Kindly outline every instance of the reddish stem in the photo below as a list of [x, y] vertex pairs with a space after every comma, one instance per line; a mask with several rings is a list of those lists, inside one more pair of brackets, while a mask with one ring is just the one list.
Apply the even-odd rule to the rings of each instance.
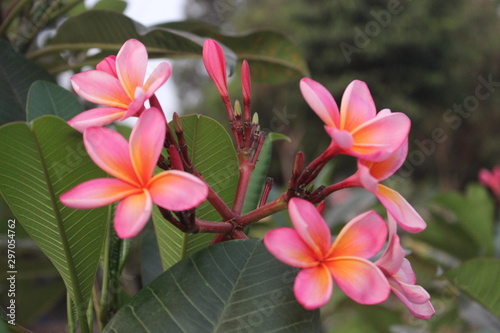
[[264, 218], [286, 209], [288, 200], [287, 201], [286, 196], [287, 195], [283, 194], [273, 201], [244, 215], [235, 218], [235, 222], [239, 225], [243, 227], [256, 222]]
[[219, 222], [207, 221], [196, 219], [195, 220], [197, 226], [197, 230], [198, 232], [207, 233], [217, 233], [226, 234], [232, 232], [234, 228], [233, 224], [229, 222]]

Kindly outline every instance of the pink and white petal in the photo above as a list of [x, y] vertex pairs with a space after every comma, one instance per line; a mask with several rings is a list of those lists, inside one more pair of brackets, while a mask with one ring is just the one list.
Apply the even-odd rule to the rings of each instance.
[[145, 46], [139, 41], [135, 39], [128, 39], [117, 54], [116, 63], [116, 69], [118, 78], [120, 82], [130, 99], [134, 98], [135, 91], [136, 87], [143, 87], [148, 61], [148, 54]]
[[116, 56], [112, 55], [105, 58], [100, 62], [96, 65], [96, 70], [102, 71], [107, 73], [117, 78], [116, 67]]
[[334, 127], [327, 126], [325, 125], [324, 127], [326, 132], [329, 134], [332, 139], [332, 142], [336, 144], [339, 147], [344, 150], [347, 150], [351, 148], [354, 144], [354, 139], [351, 133], [345, 130], [340, 130]]
[[386, 209], [394, 218], [400, 227], [409, 232], [416, 233], [423, 231], [426, 227], [426, 223], [411, 205], [397, 192], [379, 183], [377, 191], [375, 194], [379, 200]]
[[154, 176], [147, 185], [152, 197], [153, 202], [159, 206], [169, 210], [180, 211], [190, 209], [195, 207], [202, 203], [206, 198], [208, 193], [208, 187], [204, 182], [195, 176], [186, 172], [175, 170], [170, 170], [168, 171], [164, 171]]
[[404, 162], [407, 156], [408, 150], [408, 138], [406, 138], [400, 147], [386, 159], [380, 162], [371, 162], [369, 165], [370, 170], [370, 174], [380, 182], [388, 178], [394, 174], [401, 166]]
[[405, 258], [404, 258], [400, 268], [393, 276], [397, 280], [402, 283], [411, 284], [415, 284], [417, 279], [415, 274], [411, 266], [411, 263]]
[[114, 222], [115, 231], [120, 238], [131, 238], [137, 235], [145, 226], [151, 216], [152, 210], [152, 203], [150, 195], [147, 190], [140, 193], [128, 196], [121, 201], [117, 207]]
[[226, 65], [224, 53], [222, 47], [215, 41], [210, 39], [206, 39], [203, 45], [202, 56], [205, 68], [210, 77], [215, 84], [218, 90], [220, 95], [224, 97], [228, 95]]
[[148, 99], [167, 81], [170, 76], [172, 71], [172, 65], [168, 62], [161, 62], [153, 71], [146, 81], [143, 88], [145, 92], [146, 99]]
[[354, 257], [340, 257], [325, 262], [335, 282], [344, 292], [348, 296], [355, 301], [361, 304], [375, 304], [380, 303], [386, 300], [390, 293], [390, 287], [386, 278], [379, 268], [369, 261], [365, 259]]
[[166, 133], [166, 120], [164, 115], [158, 108], [151, 108], [144, 111], [139, 118], [131, 133], [129, 141], [130, 157], [136, 174], [142, 184], [147, 184], [151, 178], [160, 154], [162, 150]]
[[370, 172], [371, 168], [370, 170], [371, 165], [375, 162], [369, 162], [358, 159], [358, 173], [360, 182], [363, 187], [367, 190], [372, 193], [375, 193], [377, 189], [378, 183], [378, 179], [372, 176]]
[[317, 266], [318, 261], [313, 250], [306, 244], [295, 230], [291, 228], [282, 227], [280, 228], [274, 229], [266, 233], [264, 237], [264, 243], [267, 249], [280, 261], [290, 266], [303, 268]]
[[127, 110], [120, 120], [124, 120], [125, 119], [133, 116], [137, 116], [138, 117], [144, 109], [144, 104], [147, 98], [145, 97], [147, 97], [142, 87], [137, 87], [135, 92], [134, 99], [129, 105]]
[[387, 248], [383, 255], [375, 262], [375, 264], [390, 275], [394, 275], [400, 270], [403, 260], [405, 256], [405, 252], [400, 243], [400, 239], [397, 234], [393, 234], [390, 238], [390, 240]]
[[131, 100], [124, 90], [117, 78], [105, 72], [96, 70], [90, 70], [73, 75], [71, 79], [71, 83], [76, 93], [83, 98], [91, 102], [98, 104], [126, 109]]
[[383, 109], [378, 112], [377, 115], [378, 116], [388, 115], [392, 113], [392, 111], [390, 109], [386, 108], [387, 109]]
[[395, 294], [408, 309], [412, 315], [419, 319], [426, 320], [430, 319], [435, 313], [435, 311], [430, 301], [425, 302], [420, 304], [418, 303], [414, 303], [407, 299], [404, 294], [397, 290], [393, 289], [394, 294]]
[[299, 198], [292, 198], [289, 202], [288, 207], [290, 218], [297, 232], [304, 241], [316, 254], [318, 259], [322, 259], [330, 249], [331, 245], [331, 231], [321, 215], [313, 204], [306, 200]]
[[384, 245], [387, 238], [387, 225], [380, 215], [373, 211], [369, 211], [356, 217], [346, 224], [337, 237], [328, 255], [329, 258], [342, 257], [357, 257], [367, 259], [372, 257], [380, 251]]
[[78, 185], [60, 196], [60, 201], [66, 206], [77, 209], [90, 209], [104, 206], [122, 199], [127, 196], [141, 192], [141, 190], [129, 184], [118, 179], [110, 178], [101, 178], [90, 180]]
[[83, 132], [87, 128], [93, 126], [104, 126], [118, 120], [125, 114], [125, 110], [120, 108], [110, 107], [100, 107], [98, 108], [90, 109], [81, 113], [70, 119], [67, 123], [78, 131]]
[[407, 298], [411, 303], [420, 304], [424, 303], [430, 300], [430, 296], [426, 290], [422, 287], [418, 285], [410, 284], [406, 284], [399, 281], [393, 281], [389, 279], [390, 284], [393, 291], [396, 290]]
[[313, 111], [314, 111], [327, 126], [332, 127], [339, 128], [339, 112], [338, 107], [334, 99], [328, 90], [321, 84], [309, 78], [303, 78], [300, 82], [300, 89], [304, 98]]
[[133, 168], [129, 153], [129, 146], [127, 141], [118, 133], [110, 129], [99, 127], [88, 127], [83, 134], [84, 142], [87, 152], [92, 160], [103, 170], [109, 174], [117, 178], [127, 182], [139, 188], [140, 184]]
[[407, 138], [410, 128], [410, 120], [404, 113], [393, 113], [392, 114], [383, 116], [378, 116], [356, 128], [351, 133], [354, 138], [354, 145], [351, 150], [352, 155], [369, 161], [380, 162], [386, 159], [399, 148]]
[[376, 110], [374, 102], [368, 87], [364, 81], [355, 80], [349, 84], [344, 93], [341, 101], [340, 120], [340, 128], [351, 132], [358, 127], [376, 116]]
[[333, 287], [333, 283], [331, 275], [328, 269], [323, 265], [321, 264], [314, 267], [302, 269], [297, 276], [294, 285], [294, 293], [297, 300], [303, 307], [309, 310], [313, 310], [321, 307], [327, 304], [331, 297]]

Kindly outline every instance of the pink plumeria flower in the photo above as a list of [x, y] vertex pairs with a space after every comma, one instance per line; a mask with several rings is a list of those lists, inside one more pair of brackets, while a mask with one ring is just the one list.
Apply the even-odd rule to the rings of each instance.
[[172, 170], [161, 172], [154, 176], [152, 175], [162, 149], [166, 133], [166, 121], [162, 112], [155, 108], [144, 110], [132, 131], [129, 142], [118, 133], [109, 129], [100, 127], [89, 127], [84, 132], [84, 142], [87, 152], [93, 161], [102, 169], [115, 178], [103, 178], [91, 180], [83, 183], [60, 196], [61, 202], [67, 206], [78, 209], [90, 209], [103, 206], [119, 201], [114, 220], [114, 226], [119, 238], [132, 238], [140, 232], [151, 216], [153, 203], [168, 210], [180, 211], [193, 208], [206, 199], [208, 190], [207, 185], [197, 177], [182, 171]]
[[144, 109], [144, 104], [167, 80], [171, 73], [171, 65], [167, 62], [161, 62], [154, 70], [149, 77], [145, 80], [148, 61], [148, 54], [146, 48], [139, 40], [130, 39], [124, 43], [116, 56], [108, 56], [96, 66], [96, 70], [90, 70], [76, 74], [72, 77], [71, 82], [75, 92], [83, 98], [93, 103], [106, 106], [88, 110], [72, 118], [68, 123], [77, 130], [82, 131], [91, 126], [103, 126], [117, 120], [122, 120], [132, 116], [138, 116]]
[[333, 244], [329, 228], [313, 204], [303, 199], [297, 198], [292, 198], [288, 206], [291, 220], [295, 228], [278, 228], [267, 233], [264, 238], [264, 243], [269, 251], [279, 260], [288, 265], [301, 268], [294, 283], [294, 293], [299, 303], [306, 309], [316, 309], [326, 304], [330, 298], [332, 293], [334, 282], [351, 298], [355, 301], [362, 304], [376, 304], [386, 300], [390, 292], [390, 288], [387, 280], [379, 268], [373, 263], [368, 260], [381, 250], [387, 237], [387, 226], [383, 219], [373, 211], [366, 212], [350, 221], [342, 230]]
[[400, 243], [400, 239], [396, 232], [396, 223], [389, 213], [389, 243], [385, 253], [374, 263], [383, 271], [389, 282], [392, 291], [403, 303], [416, 318], [428, 320], [436, 313], [430, 301], [430, 296], [424, 288], [416, 284], [416, 276], [413, 271], [410, 263], [405, 257], [405, 252]]
[[411, 205], [407, 202], [403, 196], [396, 191], [379, 183], [391, 176], [401, 167], [405, 160], [408, 152], [408, 140], [406, 139], [400, 147], [386, 159], [380, 162], [371, 162], [358, 160], [358, 171], [353, 177], [359, 182], [358, 186], [362, 186], [369, 191], [375, 194], [378, 199], [387, 210], [404, 230], [415, 233], [420, 232], [426, 228], [426, 223]]
[[336, 152], [353, 156], [370, 161], [383, 161], [399, 147], [407, 137], [410, 129], [410, 120], [404, 113], [391, 113], [387, 108], [377, 114], [374, 102], [366, 83], [358, 80], [351, 82], [345, 91], [342, 99], [340, 112], [334, 99], [327, 89], [319, 83], [309, 78], [303, 78], [300, 83], [301, 92], [306, 101], [313, 110], [325, 123], [325, 129], [332, 139], [331, 150]]
[[479, 172], [479, 179], [480, 183], [487, 187], [491, 190], [497, 201], [500, 206], [500, 166], [497, 166], [493, 168], [491, 172], [489, 170], [485, 169], [481, 169]]
[[204, 41], [202, 53], [203, 62], [208, 74], [212, 80], [215, 84], [222, 98], [224, 99], [229, 97], [227, 82], [226, 63], [224, 53], [222, 48], [216, 41], [211, 39], [208, 39]]

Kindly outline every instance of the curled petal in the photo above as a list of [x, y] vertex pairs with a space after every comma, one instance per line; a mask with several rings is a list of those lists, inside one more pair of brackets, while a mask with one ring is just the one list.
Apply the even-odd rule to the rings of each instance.
[[325, 263], [333, 277], [334, 281], [344, 292], [348, 296], [355, 301], [361, 304], [376, 304], [385, 301], [389, 295], [390, 291], [390, 287], [388, 282], [384, 275], [374, 264], [367, 260], [354, 257], [343, 257], [330, 260]]
[[374, 211], [370, 211], [356, 217], [346, 224], [337, 237], [328, 255], [329, 258], [342, 257], [356, 257], [369, 259], [381, 250], [387, 237], [387, 227], [385, 221]]
[[165, 138], [166, 128], [166, 122], [165, 117], [159, 109], [155, 108], [151, 108], [144, 111], [139, 118], [138, 122], [131, 132], [129, 143], [130, 155], [133, 167], [137, 176], [144, 185], [150, 180], [162, 149]]
[[128, 196], [125, 198], [118, 204], [114, 220], [115, 231], [120, 238], [130, 238], [136, 236], [143, 228], [151, 216], [152, 210], [152, 202], [148, 191], [143, 191], [140, 193]]
[[351, 155], [365, 160], [377, 162], [385, 160], [399, 148], [407, 138], [410, 128], [410, 120], [404, 113], [393, 113], [388, 115], [377, 116], [371, 120], [364, 123], [351, 132], [354, 138], [354, 145], [351, 150]]
[[420, 232], [426, 228], [426, 223], [422, 218], [408, 202], [397, 192], [379, 183], [377, 191], [375, 194], [379, 200], [386, 209], [394, 218], [400, 227], [409, 232], [416, 233]]
[[124, 43], [124, 44], [118, 53], [116, 59], [116, 69], [118, 78], [129, 98], [133, 100], [136, 87], [142, 87], [143, 85], [147, 67], [148, 57], [147, 51], [144, 45], [136, 39], [130, 39]]
[[354, 144], [354, 139], [351, 133], [345, 130], [339, 130], [335, 127], [325, 126], [325, 130], [330, 136], [335, 144], [344, 150], [348, 150], [352, 148]]
[[331, 275], [327, 268], [321, 264], [314, 267], [302, 269], [297, 276], [294, 285], [294, 293], [299, 303], [305, 308], [309, 310], [313, 310], [325, 305], [329, 300], [331, 296], [333, 288], [333, 284]]
[[389, 243], [386, 250], [382, 256], [374, 263], [381, 268], [390, 275], [396, 274], [402, 267], [405, 255], [405, 252], [400, 243], [400, 239], [396, 232], [397, 227], [395, 222], [392, 216], [389, 214], [389, 222]]
[[106, 72], [95, 70], [90, 70], [73, 75], [71, 79], [71, 83], [76, 93], [83, 98], [91, 102], [98, 104], [120, 108], [127, 109], [131, 101], [131, 99], [126, 93], [117, 78]]
[[96, 70], [102, 71], [107, 73], [117, 78], [116, 67], [116, 56], [112, 55], [107, 57], [100, 62], [96, 65]]
[[374, 102], [370, 92], [365, 82], [357, 80], [355, 80], [349, 84], [344, 93], [342, 98], [340, 116], [340, 128], [345, 129], [351, 132], [359, 126], [375, 117], [376, 113], [376, 110]]
[[127, 196], [141, 192], [141, 190], [121, 180], [112, 178], [100, 178], [87, 181], [82, 183], [60, 196], [60, 201], [66, 206], [77, 209], [91, 209], [104, 206], [122, 199]]
[[327, 126], [338, 128], [339, 126], [339, 112], [338, 107], [334, 99], [328, 90], [321, 84], [309, 78], [303, 78], [300, 82], [300, 87], [303, 97], [311, 108]]
[[153, 202], [159, 206], [169, 210], [180, 211], [190, 209], [197, 206], [206, 199], [208, 192], [208, 187], [202, 180], [186, 172], [175, 170], [170, 170], [168, 171], [164, 171], [154, 176], [150, 181], [148, 186]]
[[374, 177], [373, 176], [370, 172], [370, 170], [369, 165], [373, 163], [371, 162], [367, 162], [360, 160], [358, 160], [358, 170], [359, 178], [360, 182], [365, 189], [372, 193], [375, 193], [377, 189], [378, 185], [378, 179]]
[[87, 128], [93, 126], [103, 126], [111, 123], [114, 121], [118, 120], [125, 114], [125, 110], [120, 108], [110, 107], [100, 107], [85, 111], [77, 115], [68, 121], [68, 124], [77, 130], [83, 132]]
[[282, 227], [269, 231], [264, 237], [264, 243], [266, 247], [277, 259], [286, 264], [295, 267], [299, 267], [303, 268], [316, 266], [318, 263], [314, 252], [302, 239], [294, 229]]
[[144, 85], [144, 90], [146, 94], [146, 99], [148, 99], [167, 81], [171, 74], [172, 70], [171, 64], [167, 62], [161, 62], [153, 71], [149, 77]]
[[326, 223], [314, 205], [304, 199], [296, 198], [292, 198], [289, 202], [288, 208], [291, 220], [297, 232], [307, 245], [316, 253], [317, 257], [321, 259], [329, 250], [331, 246], [331, 233]]
[[[411, 314], [417, 318], [421, 319], [426, 320], [430, 319], [435, 313], [435, 311], [431, 303], [428, 299], [422, 303], [413, 302], [408, 298], [406, 293], [397, 288], [393, 288], [392, 290], [394, 293], [409, 310]], [[427, 293], [422, 287], [418, 286], [414, 286], [414, 292], [423, 294], [422, 296]]]
[[138, 178], [137, 178], [130, 159], [128, 142], [118, 133], [110, 129], [99, 127], [89, 127], [84, 132], [84, 142], [87, 152], [93, 161], [103, 170], [113, 176], [129, 183], [137, 187], [140, 185]]
[[408, 151], [408, 138], [406, 138], [401, 146], [393, 153], [386, 159], [380, 162], [374, 162], [358, 161], [358, 169], [360, 164], [364, 164], [369, 168], [371, 176], [378, 180], [380, 182], [388, 178], [394, 174], [401, 166], [404, 162], [406, 158]]
[[144, 110], [144, 104], [146, 100], [146, 95], [142, 87], [137, 87], [135, 93], [134, 98], [131, 103], [130, 103], [126, 112], [122, 117], [120, 120], [123, 120], [130, 117], [135, 116], [139, 116], [142, 110]]
[[203, 45], [203, 49], [202, 54], [204, 64], [207, 72], [215, 84], [221, 96], [225, 97], [228, 96], [227, 79], [226, 70], [226, 66], [224, 53], [221, 46], [215, 41], [210, 39], [206, 39]]

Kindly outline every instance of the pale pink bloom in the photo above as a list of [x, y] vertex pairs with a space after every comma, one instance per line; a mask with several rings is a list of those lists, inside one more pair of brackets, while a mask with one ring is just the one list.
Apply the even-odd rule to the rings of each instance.
[[161, 62], [146, 80], [146, 75], [148, 56], [146, 48], [139, 40], [130, 39], [124, 43], [116, 56], [110, 56], [106, 58], [97, 65], [95, 70], [90, 70], [76, 74], [72, 77], [71, 82], [75, 92], [83, 98], [93, 103], [106, 106], [88, 110], [72, 118], [68, 123], [77, 130], [82, 131], [89, 126], [102, 126], [117, 120], [122, 120], [132, 116], [138, 116], [144, 109], [144, 103], [164, 84], [171, 74], [171, 65], [167, 62]]
[[208, 74], [215, 84], [220, 94], [223, 99], [229, 96], [228, 92], [227, 81], [226, 65], [224, 53], [222, 47], [215, 41], [210, 39], [206, 39], [203, 45], [202, 56], [204, 64]]
[[304, 199], [292, 198], [288, 206], [291, 220], [295, 228], [280, 228], [272, 230], [265, 235], [264, 243], [270, 252], [279, 260], [291, 266], [302, 268], [295, 279], [294, 292], [299, 303], [307, 309], [316, 309], [326, 304], [330, 298], [335, 283], [351, 298], [355, 301], [362, 304], [376, 304], [386, 300], [390, 292], [390, 288], [387, 280], [384, 275], [376, 265], [368, 260], [381, 250], [387, 237], [387, 226], [383, 219], [373, 211], [366, 212], [350, 221], [342, 230], [333, 244], [329, 228], [314, 205]]
[[479, 172], [479, 179], [480, 183], [487, 187], [491, 190], [495, 197], [498, 203], [500, 204], [500, 166], [496, 166], [492, 169], [491, 173], [489, 170], [485, 169], [481, 169]]
[[306, 101], [313, 110], [325, 123], [325, 129], [332, 139], [332, 143], [330, 147], [339, 153], [345, 154], [371, 161], [383, 161], [399, 147], [407, 137], [410, 129], [410, 120], [404, 113], [391, 113], [387, 108], [377, 114], [374, 102], [366, 83], [358, 80], [351, 82], [345, 91], [342, 99], [340, 112], [334, 99], [327, 89], [319, 83], [309, 78], [303, 78], [300, 83], [301, 92]]
[[93, 161], [103, 170], [115, 178], [101, 178], [88, 181], [79, 185], [60, 196], [61, 202], [67, 206], [78, 209], [90, 209], [104, 206], [120, 200], [114, 218], [114, 227], [119, 237], [124, 238], [134, 237], [140, 232], [151, 216], [153, 203], [168, 210], [180, 211], [193, 208], [206, 199], [208, 190], [207, 185], [197, 177], [182, 171], [172, 170], [161, 172], [154, 176], [152, 175], [163, 146], [166, 132], [166, 121], [162, 112], [155, 108], [144, 110], [132, 131], [129, 142], [118, 133], [109, 129], [100, 127], [89, 127], [84, 132], [84, 142], [87, 152]]
[[433, 316], [435, 311], [430, 301], [430, 296], [424, 288], [416, 284], [416, 276], [413, 271], [410, 262], [405, 258], [405, 252], [400, 243], [399, 237], [396, 233], [396, 223], [389, 213], [389, 243], [385, 252], [375, 263], [385, 274], [389, 282], [392, 291], [403, 303], [416, 318], [427, 320]]
[[369, 191], [375, 194], [378, 199], [387, 210], [395, 219], [400, 226], [407, 231], [415, 233], [426, 229], [426, 223], [416, 211], [406, 200], [403, 196], [396, 191], [379, 183], [388, 178], [396, 172], [401, 166], [406, 158], [408, 150], [408, 140], [406, 139], [401, 146], [386, 159], [380, 162], [371, 162], [358, 160], [358, 172], [351, 178], [351, 182], [355, 181], [359, 182], [358, 186], [362, 186]]

